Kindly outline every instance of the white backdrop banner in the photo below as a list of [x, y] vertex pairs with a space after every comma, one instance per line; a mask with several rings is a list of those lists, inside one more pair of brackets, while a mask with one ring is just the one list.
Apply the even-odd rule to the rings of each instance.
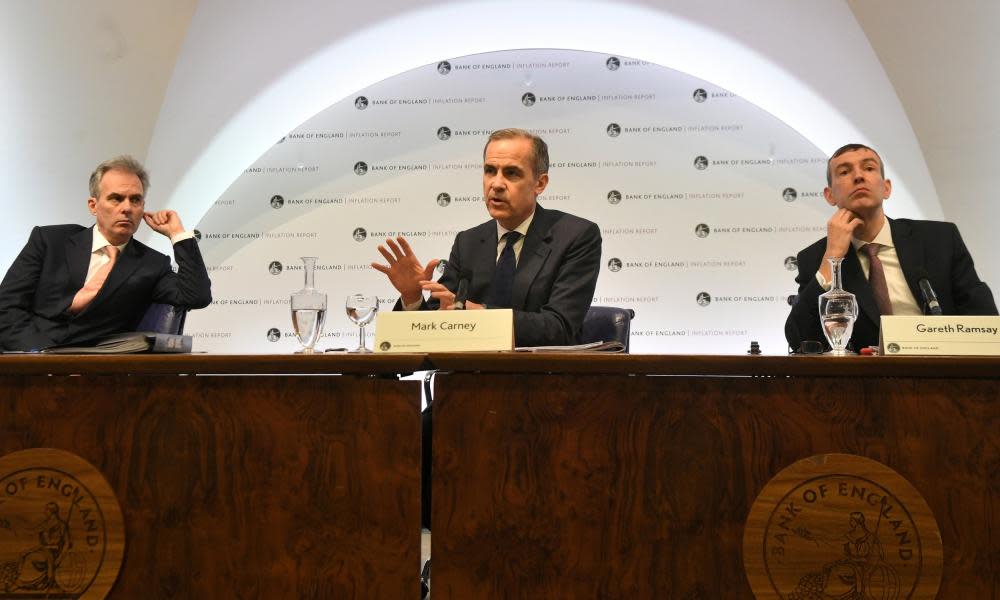
[[405, 235], [422, 262], [448, 256], [455, 233], [489, 219], [482, 198], [482, 151], [490, 131], [515, 126], [538, 133], [550, 145], [550, 183], [539, 204], [598, 222], [603, 234], [603, 263], [593, 303], [633, 308], [632, 351], [636, 353], [744, 353], [755, 339], [766, 353], [784, 353], [783, 325], [795, 287], [795, 252], [824, 235], [830, 209], [822, 198], [826, 157], [794, 130], [760, 108], [693, 76], [638, 60], [579, 51], [518, 50], [455, 58], [400, 74], [334, 104], [289, 133], [234, 182], [196, 227], [213, 282], [214, 304], [189, 315], [187, 325], [197, 350], [217, 352], [292, 352], [299, 347], [290, 326], [289, 295], [303, 286], [302, 256], [319, 256], [316, 286], [329, 295], [327, 327], [316, 349], [357, 346], [357, 331], [342, 310], [346, 295], [359, 292], [377, 294], [385, 311], [397, 298], [387, 279], [368, 265], [382, 259], [375, 247], [389, 237]]

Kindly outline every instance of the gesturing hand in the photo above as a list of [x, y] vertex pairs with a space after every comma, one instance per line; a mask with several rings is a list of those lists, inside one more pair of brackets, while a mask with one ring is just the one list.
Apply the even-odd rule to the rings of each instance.
[[440, 259], [433, 259], [423, 266], [413, 252], [405, 238], [400, 236], [395, 240], [387, 239], [384, 246], [380, 245], [378, 249], [389, 265], [372, 262], [370, 266], [386, 275], [394, 287], [400, 294], [404, 304], [412, 304], [420, 300], [422, 296], [422, 289], [421, 282], [430, 280]]

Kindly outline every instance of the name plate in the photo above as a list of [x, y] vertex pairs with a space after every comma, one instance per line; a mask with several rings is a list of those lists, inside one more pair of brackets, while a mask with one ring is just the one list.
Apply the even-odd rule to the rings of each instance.
[[881, 320], [880, 340], [881, 354], [886, 355], [1000, 355], [1000, 316], [883, 316]]
[[376, 318], [376, 333], [375, 352], [383, 353], [402, 352], [504, 351], [513, 349], [513, 311], [509, 309], [489, 309], [491, 310], [399, 311], [379, 313]]

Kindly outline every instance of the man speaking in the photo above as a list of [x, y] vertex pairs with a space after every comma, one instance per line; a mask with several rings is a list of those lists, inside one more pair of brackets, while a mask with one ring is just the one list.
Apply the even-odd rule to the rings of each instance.
[[[38, 350], [54, 345], [84, 343], [104, 336], [133, 330], [150, 303], [159, 302], [186, 308], [202, 308], [211, 302], [210, 280], [193, 234], [185, 231], [178, 215], [173, 211], [145, 212], [145, 194], [149, 186], [147, 173], [139, 162], [127, 155], [102, 162], [91, 175], [88, 208], [97, 221], [93, 228], [72, 224], [34, 227], [24, 248], [14, 261], [0, 285], [0, 346], [6, 350]], [[155, 231], [170, 238], [179, 267], [178, 274], [171, 271], [170, 258], [131, 238], [143, 220]]]
[[805, 340], [825, 342], [818, 312], [818, 296], [830, 287], [831, 275], [828, 257], [843, 257], [842, 276], [844, 289], [856, 295], [860, 313], [854, 327], [850, 343], [854, 350], [878, 344], [880, 315], [921, 315], [922, 287], [929, 285], [935, 292], [944, 315], [997, 315], [997, 307], [988, 286], [978, 278], [972, 259], [955, 225], [944, 222], [886, 218], [882, 203], [891, 196], [892, 182], [885, 178], [883, 161], [874, 150], [861, 144], [848, 144], [837, 150], [828, 162], [825, 198], [836, 210], [827, 223], [828, 235], [800, 252], [797, 257], [799, 295], [786, 321], [785, 332], [790, 347], [797, 350]]
[[602, 242], [598, 226], [592, 222], [560, 211], [543, 209], [536, 201], [549, 182], [547, 145], [541, 138], [521, 129], [503, 129], [492, 133], [484, 149], [483, 196], [492, 220], [457, 234], [443, 276], [436, 282], [431, 280], [438, 259], [422, 265], [404, 237], [388, 240], [378, 250], [389, 264], [372, 263], [373, 267], [386, 275], [402, 297], [396, 307], [409, 310], [454, 308], [457, 291], [468, 288], [465, 309], [513, 308], [516, 346], [561, 345], [578, 343], [584, 318], [591, 303], [599, 272]]

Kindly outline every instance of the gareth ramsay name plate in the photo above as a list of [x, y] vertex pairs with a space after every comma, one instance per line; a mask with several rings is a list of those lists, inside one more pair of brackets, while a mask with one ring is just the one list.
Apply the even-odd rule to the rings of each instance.
[[1000, 355], [1000, 317], [994, 316], [883, 316], [881, 320], [880, 343], [882, 355]]
[[491, 310], [399, 311], [380, 313], [376, 319], [376, 352], [436, 352], [473, 351], [500, 351], [513, 349], [513, 311], [509, 309], [489, 309]]

